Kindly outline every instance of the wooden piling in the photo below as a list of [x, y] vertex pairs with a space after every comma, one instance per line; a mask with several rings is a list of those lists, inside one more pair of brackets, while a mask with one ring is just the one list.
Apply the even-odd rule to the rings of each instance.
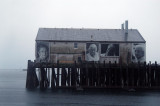
[[35, 71], [34, 62], [33, 62], [30, 60], [28, 60], [28, 64], [27, 73], [26, 84], [26, 88], [31, 89], [38, 87], [39, 83], [37, 76]]
[[[160, 88], [160, 67], [157, 63], [151, 64], [152, 63], [146, 64], [146, 62], [142, 63], [138, 62], [139, 63], [121, 64], [108, 62], [110, 63], [107, 63], [103, 62], [102, 64], [98, 62], [87, 62], [75, 63], [70, 65], [66, 64], [60, 64], [58, 60], [56, 64], [50, 63], [39, 63], [33, 62], [29, 60], [28, 63], [27, 75], [26, 82], [26, 88], [37, 88], [40, 82], [40, 89], [45, 89], [49, 87], [50, 81], [50, 70], [52, 74], [51, 77], [51, 89], [64, 87], [73, 88], [124, 88], [147, 88], [151, 89], [156, 88], [156, 89]], [[38, 80], [36, 73], [36, 68], [41, 73]]]
[[55, 72], [55, 68], [53, 66], [52, 69], [52, 73], [51, 84], [51, 88], [54, 89], [56, 87], [56, 83], [57, 79]]
[[59, 59], [57, 62], [57, 76], [56, 83], [56, 87], [59, 87], [59, 70], [60, 72], [59, 65]]

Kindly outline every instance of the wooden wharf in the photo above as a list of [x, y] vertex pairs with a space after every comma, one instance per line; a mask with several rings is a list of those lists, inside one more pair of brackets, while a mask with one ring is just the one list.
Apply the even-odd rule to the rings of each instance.
[[71, 64], [65, 64], [59, 63], [59, 61], [56, 62], [58, 63], [39, 63], [33, 62], [30, 60], [28, 60], [28, 65], [26, 83], [26, 88], [29, 89], [37, 88], [38, 87], [43, 90], [44, 89], [50, 88], [54, 90], [54, 89], [59, 88], [80, 89], [93, 88], [102, 88], [106, 89], [109, 88], [130, 89], [160, 89], [160, 64], [159, 66], [156, 61], [152, 65], [150, 61], [148, 64], [146, 62], [142, 63], [138, 62], [139, 63], [122, 64], [118, 63], [114, 63], [108, 62], [110, 63], [88, 62], [83, 62]]

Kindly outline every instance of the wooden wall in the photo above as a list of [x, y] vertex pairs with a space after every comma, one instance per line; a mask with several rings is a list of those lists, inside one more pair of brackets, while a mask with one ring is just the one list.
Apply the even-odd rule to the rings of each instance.
[[[86, 50], [86, 46], [87, 42], [77, 42], [78, 46], [78, 48], [74, 48], [74, 42], [46, 42], [44, 43], [48, 43], [49, 47], [49, 62], [53, 62], [56, 63], [58, 59], [60, 63], [74, 63], [74, 61], [76, 61], [80, 60], [85, 61]], [[106, 63], [109, 63], [110, 60], [113, 64], [116, 60], [117, 63], [128, 63], [132, 62], [133, 47], [132, 47], [134, 43], [112, 43], [114, 44], [118, 44], [119, 46], [119, 55], [117, 56], [104, 56], [100, 53], [102, 52], [101, 44], [111, 44], [109, 43], [98, 43], [99, 52], [100, 60], [99, 60], [102, 64], [105, 60]], [[144, 42], [143, 44], [145, 45]], [[38, 43], [40, 43], [39, 41]], [[89, 43], [91, 43], [90, 41]], [[36, 52], [37, 54], [37, 51]], [[145, 59], [145, 56], [144, 57]]]
[[50, 58], [51, 62], [57, 62], [58, 59], [60, 63], [74, 63], [74, 61], [77, 61], [78, 63], [78, 57], [82, 59], [80, 60], [84, 60], [83, 56], [85, 51], [85, 43], [78, 43], [78, 48], [74, 48], [74, 42], [50, 42]]

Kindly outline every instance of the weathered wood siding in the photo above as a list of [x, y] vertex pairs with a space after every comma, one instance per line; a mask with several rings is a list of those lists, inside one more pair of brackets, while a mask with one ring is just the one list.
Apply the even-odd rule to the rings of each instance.
[[85, 51], [85, 43], [78, 43], [78, 47], [76, 50], [74, 47], [74, 42], [50, 42], [50, 53], [53, 54], [79, 54]]
[[131, 62], [132, 45], [132, 43], [121, 43], [120, 46], [120, 57], [119, 61], [122, 63], [126, 63], [124, 64], [129, 63]]
[[[85, 61], [86, 56], [85, 56], [87, 52], [87, 47], [86, 45], [91, 42], [36, 42], [39, 43], [38, 45], [44, 44], [48, 43], [48, 58], [49, 62], [51, 62], [55, 63], [59, 60], [60, 63], [74, 63], [75, 60], [77, 62], [81, 60], [84, 61]], [[102, 64], [105, 60], [106, 63], [109, 63], [110, 60], [112, 64], [113, 63], [116, 61], [118, 63], [125, 63], [125, 64], [133, 62], [138, 62], [138, 61], [142, 62], [146, 61], [146, 47], [145, 43], [115, 43], [113, 42], [113, 44], [117, 44], [118, 46], [118, 55], [114, 56], [106, 56], [105, 53], [106, 49], [105, 51], [104, 49], [102, 54], [102, 49], [104, 48], [100, 47], [105, 44], [107, 45], [112, 43], [106, 43], [96, 42], [97, 45], [99, 49], [98, 50], [99, 56], [99, 60]], [[138, 47], [142, 47], [144, 51], [143, 58], [143, 59], [136, 60], [132, 57], [135, 55], [135, 50], [136, 46]], [[74, 47], [74, 43], [77, 43], [77, 48]], [[36, 53], [37, 55], [37, 48], [36, 49]], [[36, 56], [36, 60], [37, 60], [38, 57]], [[39, 46], [35, 46], [37, 47]]]
[[51, 62], [57, 62], [58, 59], [60, 62], [61, 63], [74, 63], [72, 62], [77, 61], [78, 63], [78, 58], [81, 58], [79, 59], [84, 60], [84, 55], [83, 57], [85, 50], [85, 43], [78, 43], [77, 42], [78, 46], [77, 48], [74, 48], [74, 42], [50, 42], [50, 58]]

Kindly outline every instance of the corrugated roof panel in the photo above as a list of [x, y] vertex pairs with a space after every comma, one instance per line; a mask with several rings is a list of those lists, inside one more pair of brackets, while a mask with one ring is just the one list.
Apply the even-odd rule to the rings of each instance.
[[125, 34], [125, 30], [117, 29], [83, 29], [65, 28], [40, 28], [37, 35], [36, 39], [37, 41], [40, 40], [47, 41], [45, 40], [54, 41], [109, 41], [126, 42], [145, 42], [145, 41], [141, 35], [138, 31], [139, 30], [134, 29], [130, 29], [129, 28], [128, 33], [127, 37]]

